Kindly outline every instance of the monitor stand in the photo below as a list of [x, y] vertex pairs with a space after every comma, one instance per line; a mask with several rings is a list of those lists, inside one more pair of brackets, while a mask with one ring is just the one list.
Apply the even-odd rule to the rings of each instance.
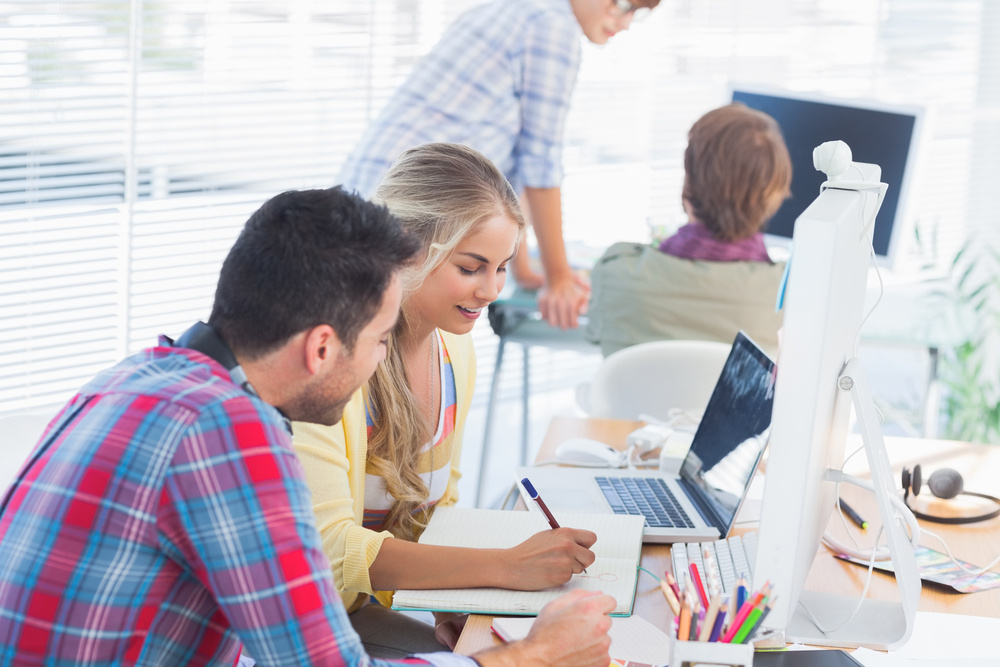
[[[838, 381], [842, 390], [850, 390], [864, 444], [881, 521], [887, 533], [887, 539], [900, 598], [898, 602], [864, 599], [856, 614], [850, 616], [858, 605], [858, 597], [806, 591], [801, 592], [800, 601], [785, 630], [785, 641], [836, 647], [865, 647], [878, 650], [893, 650], [905, 644], [912, 633], [921, 590], [921, 583], [913, 549], [905, 527], [894, 518], [895, 509], [890, 504], [890, 498], [895, 494], [890, 466], [867, 378], [859, 361], [852, 358], [845, 366]], [[837, 628], [825, 633], [802, 611], [804, 605], [824, 628]]]

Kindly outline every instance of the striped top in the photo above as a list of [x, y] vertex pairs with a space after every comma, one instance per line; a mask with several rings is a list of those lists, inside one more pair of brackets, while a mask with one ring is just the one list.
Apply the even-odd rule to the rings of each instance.
[[[334, 588], [329, 563], [324, 555], [302, 471], [279, 411], [238, 387], [223, 367], [197, 351], [170, 347], [165, 339], [159, 347], [146, 350], [99, 374], [62, 410], [20, 472], [0, 516], [0, 665], [234, 665], [242, 643], [260, 665], [388, 665], [367, 657]], [[473, 664], [466, 659], [445, 655], [428, 657], [432, 664]], [[429, 664], [411, 657], [397, 664]]]
[[[419, 475], [430, 492], [426, 502], [416, 509], [414, 513], [420, 513], [434, 507], [446, 491], [450, 478], [452, 451], [455, 429], [457, 404], [454, 373], [451, 359], [440, 333], [435, 330], [441, 352], [438, 356], [441, 381], [440, 409], [438, 423], [433, 438], [422, 446], [418, 466]], [[370, 468], [366, 470], [363, 527], [377, 531], [384, 530], [384, 519], [396, 500], [387, 493], [384, 479], [377, 474], [373, 474]], [[367, 434], [370, 441], [374, 425], [372, 414], [366, 405]]]
[[683, 259], [723, 262], [732, 262], [743, 261], [772, 263], [767, 251], [762, 233], [757, 233], [749, 238], [733, 242], [722, 241], [714, 238], [707, 228], [697, 222], [689, 222], [678, 229], [676, 233], [662, 242], [658, 248], [662, 252]]

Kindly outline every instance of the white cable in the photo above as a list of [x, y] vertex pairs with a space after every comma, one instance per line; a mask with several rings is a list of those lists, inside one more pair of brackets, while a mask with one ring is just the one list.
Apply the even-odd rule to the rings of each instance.
[[[873, 243], [873, 236], [869, 240], [869, 245], [871, 256], [879, 286], [878, 295], [875, 301], [865, 315], [855, 334], [854, 343], [854, 357], [857, 358], [860, 341], [861, 331], [864, 325], [880, 303], [884, 295], [884, 283], [878, 266], [876, 254]], [[865, 210], [867, 202], [867, 193], [859, 191], [857, 193], [863, 197], [863, 201], [861, 209], [862, 222], [863, 226], [866, 218], [865, 214]]]
[[856, 615], [860, 610], [866, 598], [870, 583], [873, 577], [874, 566], [878, 543], [884, 531], [884, 526], [880, 528], [875, 540], [875, 546], [872, 550], [868, 566], [868, 570], [864, 586], [855, 608], [841, 624], [832, 628], [825, 628], [806, 606], [799, 600], [798, 604], [818, 629], [825, 634], [837, 631], [846, 626]]
[[940, 536], [924, 528], [922, 532], [938, 540], [944, 548], [945, 553], [952, 562], [961, 569], [978, 577], [988, 571], [1000, 561], [1000, 556], [999, 556], [983, 567], [969, 567], [954, 557], [945, 540]]
[[628, 470], [635, 470], [635, 466], [633, 460], [633, 455], [636, 449], [636, 444], [630, 444], [627, 449], [626, 454], [626, 462]]
[[644, 413], [638, 415], [637, 419], [658, 426], [668, 427], [677, 430], [692, 430], [697, 428], [702, 416], [701, 412], [694, 410], [687, 410], [679, 408], [671, 408], [668, 412], [666, 420]]

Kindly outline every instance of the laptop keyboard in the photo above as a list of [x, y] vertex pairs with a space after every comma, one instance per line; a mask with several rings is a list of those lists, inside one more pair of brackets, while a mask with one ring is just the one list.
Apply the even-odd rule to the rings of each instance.
[[615, 514], [641, 515], [645, 517], [647, 526], [652, 528], [671, 527], [692, 528], [693, 524], [679, 504], [676, 498], [662, 479], [644, 477], [595, 476], [595, 480]]
[[[757, 542], [757, 532], [749, 532], [741, 536], [735, 535], [723, 540], [689, 543], [677, 543], [671, 546], [671, 557], [674, 576], [680, 582], [689, 571], [689, 563], [693, 562], [697, 564], [701, 576], [710, 580], [717, 574], [720, 592], [725, 595], [731, 595], [740, 577], [744, 577], [748, 588], [752, 590], [751, 580], [754, 567]], [[706, 553], [709, 559], [708, 563], [704, 562]]]

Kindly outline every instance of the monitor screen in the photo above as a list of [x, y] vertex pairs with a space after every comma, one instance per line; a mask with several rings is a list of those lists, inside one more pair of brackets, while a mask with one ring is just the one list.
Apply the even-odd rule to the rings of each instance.
[[815, 170], [812, 158], [812, 149], [827, 141], [842, 140], [852, 148], [854, 161], [880, 165], [883, 181], [889, 186], [875, 226], [873, 244], [881, 264], [891, 265], [896, 245], [908, 226], [905, 211], [923, 116], [921, 108], [892, 106], [857, 100], [841, 100], [797, 93], [769, 91], [746, 87], [735, 87], [731, 99], [772, 116], [780, 127], [791, 157], [793, 172], [792, 193], [766, 227], [767, 235], [791, 239], [796, 219], [818, 197], [820, 185], [827, 179], [824, 174]]

